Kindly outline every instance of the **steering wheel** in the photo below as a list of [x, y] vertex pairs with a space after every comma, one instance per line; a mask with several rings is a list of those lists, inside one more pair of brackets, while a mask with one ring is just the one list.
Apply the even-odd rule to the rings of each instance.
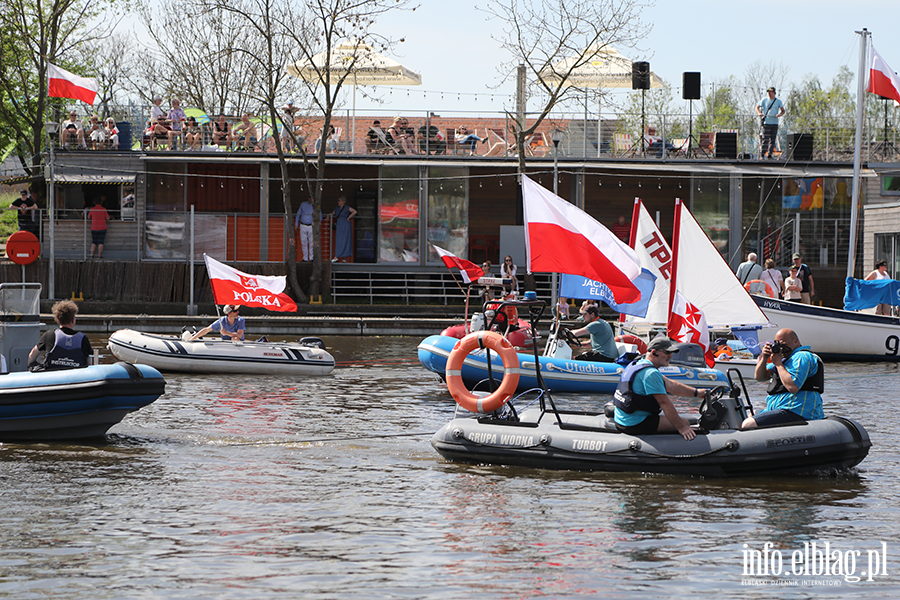
[[567, 343], [573, 346], [580, 347], [581, 343], [580, 341], [569, 328], [562, 327], [561, 331]]
[[730, 389], [726, 386], [721, 386], [707, 390], [705, 392], [699, 408], [699, 413], [702, 414], [707, 410], [707, 397], [706, 393], [709, 393], [708, 398], [710, 404], [720, 399]]

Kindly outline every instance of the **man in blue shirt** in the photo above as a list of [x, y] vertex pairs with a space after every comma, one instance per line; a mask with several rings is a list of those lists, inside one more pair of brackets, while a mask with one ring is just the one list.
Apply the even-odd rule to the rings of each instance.
[[677, 345], [666, 336], [658, 336], [650, 342], [646, 355], [626, 368], [614, 396], [615, 414], [615, 422], [618, 430], [631, 435], [642, 435], [677, 431], [687, 440], [693, 440], [696, 434], [686, 419], [680, 416], [669, 398], [669, 394], [695, 398], [701, 396], [698, 389], [667, 378], [660, 373], [659, 368], [668, 366], [673, 353], [678, 351]]
[[769, 381], [766, 410], [746, 419], [742, 424], [743, 429], [769, 426], [786, 423], [823, 419], [824, 415], [821, 393], [824, 386], [824, 366], [820, 358], [810, 351], [810, 347], [802, 345], [797, 335], [793, 330], [785, 328], [777, 331], [774, 342], [768, 342], [764, 345], [756, 366], [755, 377], [757, 381]]
[[309, 200], [305, 200], [300, 206], [295, 218], [295, 229], [299, 229], [303, 261], [313, 261], [313, 256], [312, 250], [313, 242], [313, 206]]
[[618, 352], [611, 326], [606, 322], [599, 318], [599, 309], [595, 306], [588, 306], [583, 316], [586, 326], [571, 332], [577, 337], [590, 334], [591, 350], [575, 357], [575, 360], [580, 360], [606, 362], [614, 362], [618, 356]]
[[762, 99], [755, 108], [756, 112], [762, 119], [762, 135], [760, 155], [760, 159], [764, 158], [773, 159], [772, 153], [775, 147], [779, 118], [785, 114], [784, 106], [782, 101], [776, 97], [776, 91], [774, 87], [767, 88], [767, 97]]
[[188, 341], [194, 341], [213, 331], [219, 332], [222, 340], [243, 341], [246, 327], [245, 319], [239, 315], [240, 309], [240, 305], [225, 305], [222, 310], [225, 316], [218, 319], [210, 325], [202, 329], [191, 337]]

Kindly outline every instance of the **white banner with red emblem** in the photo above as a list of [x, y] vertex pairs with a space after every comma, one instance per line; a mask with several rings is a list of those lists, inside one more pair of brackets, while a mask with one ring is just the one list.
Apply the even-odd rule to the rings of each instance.
[[260, 307], [273, 311], [297, 311], [296, 303], [284, 292], [286, 285], [286, 276], [273, 276], [251, 275], [228, 266], [204, 254], [207, 268], [213, 292], [214, 302], [218, 304], [229, 304], [254, 307]]

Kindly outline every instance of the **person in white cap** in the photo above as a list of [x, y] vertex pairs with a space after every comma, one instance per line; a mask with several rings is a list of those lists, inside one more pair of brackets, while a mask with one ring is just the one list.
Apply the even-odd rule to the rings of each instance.
[[193, 341], [202, 337], [212, 331], [217, 331], [220, 333], [222, 340], [244, 340], [245, 324], [245, 319], [239, 315], [240, 306], [236, 305], [225, 305], [222, 310], [225, 315], [192, 336], [188, 341]]
[[645, 356], [631, 363], [622, 374], [620, 382], [614, 395], [615, 421], [618, 430], [631, 435], [642, 435], [677, 431], [687, 440], [693, 440], [696, 434], [686, 419], [680, 416], [669, 398], [669, 394], [697, 398], [702, 394], [698, 389], [665, 377], [660, 373], [659, 368], [668, 366], [673, 353], [680, 351], [676, 343], [664, 336], [658, 336], [650, 342]]

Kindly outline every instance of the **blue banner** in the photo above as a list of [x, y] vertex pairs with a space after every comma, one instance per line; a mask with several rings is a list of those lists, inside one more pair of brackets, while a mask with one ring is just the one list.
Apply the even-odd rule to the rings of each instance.
[[732, 331], [736, 338], [741, 341], [752, 354], [754, 357], [758, 356], [761, 352], [760, 344], [758, 338], [759, 327], [732, 327]]
[[874, 307], [879, 304], [900, 305], [900, 281], [892, 279], [866, 281], [848, 277], [845, 286], [844, 309], [856, 311]]
[[651, 295], [655, 287], [656, 276], [646, 269], [642, 269], [642, 273], [634, 282], [641, 293], [641, 299], [635, 303], [627, 304], [616, 304], [612, 293], [605, 284], [591, 280], [585, 277], [567, 274], [561, 274], [559, 296], [567, 298], [602, 300], [614, 310], [621, 313], [639, 317], [646, 317]]

